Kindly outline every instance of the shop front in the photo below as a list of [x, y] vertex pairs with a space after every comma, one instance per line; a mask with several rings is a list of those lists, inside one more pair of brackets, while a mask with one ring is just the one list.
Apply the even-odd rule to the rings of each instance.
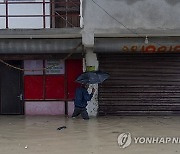
[[14, 114], [37, 115], [60, 115], [71, 114], [73, 107], [73, 102], [75, 89], [79, 86], [75, 81], [77, 76], [82, 73], [82, 52], [81, 39], [38, 39], [34, 40], [30, 39], [2, 39], [0, 42], [1, 54], [0, 56], [1, 62], [0, 66], [2, 71], [0, 75], [1, 97], [1, 110], [0, 114]]
[[99, 69], [106, 72], [110, 73], [110, 78], [99, 86], [99, 99], [98, 101], [99, 105], [98, 114], [101, 115], [173, 115], [180, 114], [180, 38], [176, 37], [165, 37], [161, 38], [155, 37], [157, 38], [149, 38], [148, 43], [142, 38], [96, 38], [95, 43], [95, 52], [97, 53], [99, 62]]

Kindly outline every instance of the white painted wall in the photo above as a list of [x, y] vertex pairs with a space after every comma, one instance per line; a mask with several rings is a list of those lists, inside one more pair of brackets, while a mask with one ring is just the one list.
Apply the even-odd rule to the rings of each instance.
[[[36, 29], [43, 28], [43, 17], [12, 17], [10, 18], [9, 19], [9, 28], [12, 29], [24, 28], [27, 29]], [[9, 15], [43, 15], [43, 5], [41, 4], [9, 4], [9, 12], [8, 10]], [[0, 29], [2, 29], [6, 28], [6, 22], [5, 18], [0, 17]], [[1, 15], [5, 15], [6, 10], [5, 9], [5, 4], [1, 4], [0, 7], [0, 13]], [[46, 15], [50, 15], [50, 4], [46, 4]], [[46, 17], [46, 28], [50, 28], [50, 17]], [[37, 2], [41, 2], [44, 0], [28, 0], [33, 2], [35, 1]], [[0, 0], [0, 2], [4, 2], [4, 0]], [[46, 0], [46, 2], [49, 2], [51, 0]]]
[[138, 37], [142, 35], [148, 35], [153, 33], [158, 32], [158, 35], [168, 33], [169, 35], [178, 34], [180, 35], [180, 0], [92, 0], [83, 0], [83, 18], [84, 28], [82, 31], [83, 46], [88, 47], [94, 47], [94, 36], [113, 37], [118, 35], [118, 37], [123, 37], [129, 35], [134, 35]]
[[65, 108], [64, 101], [25, 101], [25, 115], [64, 115], [65, 112]]
[[[84, 28], [86, 29], [97, 30], [104, 29], [108, 30], [117, 29], [126, 29], [122, 24], [126, 26], [131, 29], [137, 29], [141, 28], [146, 29], [179, 29], [180, 27], [180, 0], [93, 0], [98, 4], [94, 4], [92, 0], [83, 0], [83, 6]], [[105, 12], [106, 10], [107, 12], [116, 19], [120, 22], [123, 24], [119, 23], [111, 17]], [[101, 7], [105, 10], [104, 12], [100, 7]]]
[[95, 87], [95, 92], [93, 98], [92, 97], [91, 101], [88, 102], [87, 110], [89, 115], [90, 116], [97, 116], [98, 110], [98, 84], [94, 84], [90, 85], [90, 86], [88, 90], [90, 94], [93, 87], [94, 89]]

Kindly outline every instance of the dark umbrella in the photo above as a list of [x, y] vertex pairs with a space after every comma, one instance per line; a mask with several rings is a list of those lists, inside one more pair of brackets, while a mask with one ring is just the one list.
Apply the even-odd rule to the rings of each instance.
[[91, 71], [89, 72], [85, 72], [83, 73], [79, 76], [78, 77], [76, 80], [76, 82], [87, 84], [96, 84], [101, 83], [107, 79], [109, 78], [109, 74], [105, 72], [97, 71]]

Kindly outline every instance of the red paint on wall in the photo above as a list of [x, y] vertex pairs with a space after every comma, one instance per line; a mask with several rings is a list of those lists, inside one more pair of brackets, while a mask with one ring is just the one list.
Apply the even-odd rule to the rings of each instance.
[[25, 99], [43, 99], [43, 76], [25, 76], [24, 79], [24, 95]]
[[145, 52], [146, 53], [152, 53], [156, 52], [156, 47], [152, 45], [150, 45], [146, 47]]
[[50, 76], [46, 76], [46, 86], [45, 90], [46, 94], [45, 95], [45, 99], [60, 99], [64, 98], [64, 76], [58, 76], [60, 75], [56, 76], [58, 75], [54, 76], [52, 75]]
[[78, 76], [83, 72], [82, 60], [67, 60], [66, 63], [67, 79], [67, 83], [68, 97], [69, 99], [73, 99], [75, 94], [75, 91], [78, 86], [79, 86], [81, 85], [76, 82], [75, 81]]
[[174, 51], [179, 52], [180, 52], [180, 46], [176, 46], [174, 49]]
[[72, 99], [74, 98], [75, 90], [78, 86], [80, 86], [76, 81], [75, 83], [76, 78], [83, 72], [82, 69], [82, 59], [71, 59], [66, 61], [65, 70], [66, 68], [66, 75], [64, 74], [58, 75], [60, 74], [52, 75], [54, 74], [46, 75], [47, 74], [39, 75], [25, 75], [24, 78], [24, 87], [25, 99], [28, 100], [48, 100], [53, 99], [57, 100], [66, 99]]

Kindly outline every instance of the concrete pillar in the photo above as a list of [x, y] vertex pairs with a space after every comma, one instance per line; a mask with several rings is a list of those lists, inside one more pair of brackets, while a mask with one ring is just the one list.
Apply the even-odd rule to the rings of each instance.
[[93, 31], [89, 29], [90, 30], [83, 29], [81, 33], [82, 33], [82, 44], [83, 44], [85, 48], [93, 48], [94, 46], [94, 32]]
[[[98, 84], [94, 84], [90, 85], [89, 89], [88, 89], [91, 94], [92, 87], [96, 88], [94, 89], [96, 90], [94, 95], [91, 101], [88, 102], [88, 103], [87, 109], [89, 116], [95, 116], [97, 115], [98, 105]], [[94, 52], [93, 54], [93, 48], [86, 48], [86, 68], [90, 67], [95, 70], [98, 70], [98, 65], [97, 56]]]

